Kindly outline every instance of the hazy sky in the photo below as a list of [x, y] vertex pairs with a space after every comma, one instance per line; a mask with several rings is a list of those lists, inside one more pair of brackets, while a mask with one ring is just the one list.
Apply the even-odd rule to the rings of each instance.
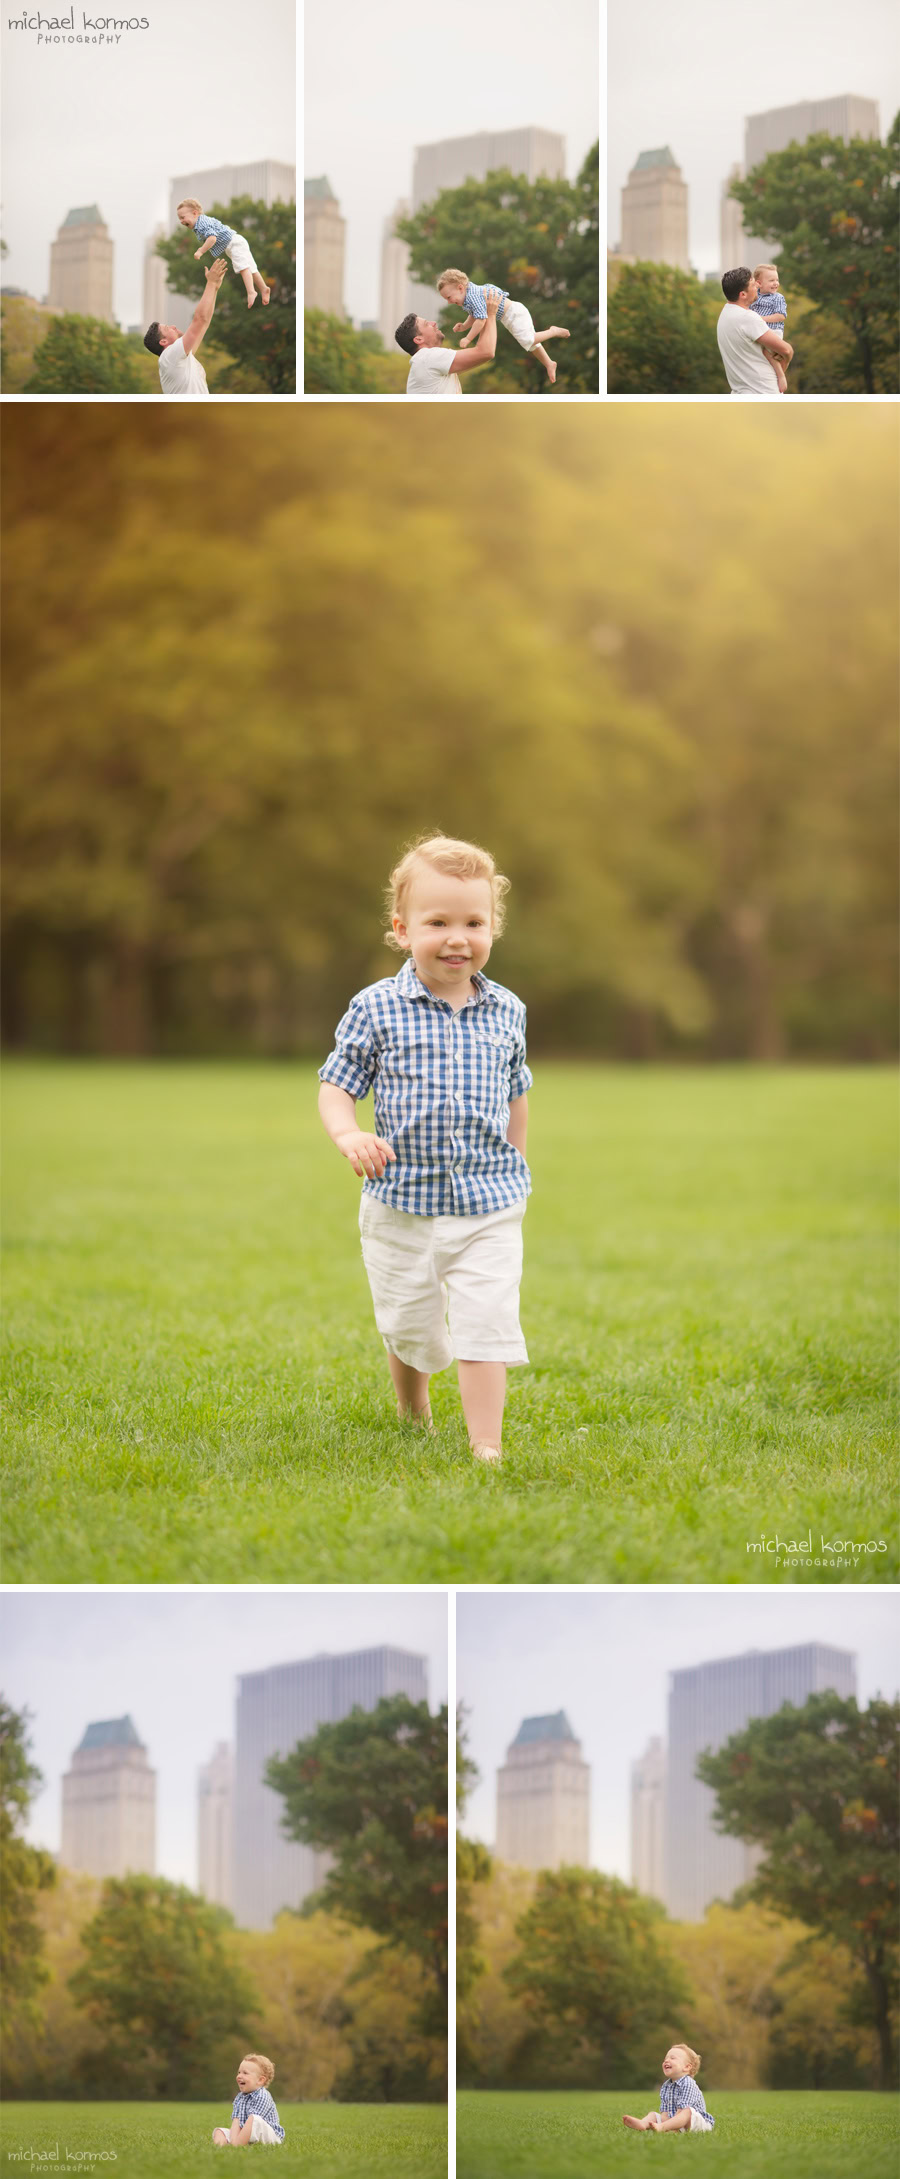
[[32, 1753], [47, 1782], [33, 1806], [29, 1837], [58, 1852], [61, 1826], [61, 1778], [88, 1722], [130, 1714], [157, 1774], [157, 1868], [162, 1875], [193, 1885], [196, 1880], [196, 1790], [198, 1765], [209, 1758], [218, 1739], [233, 1741], [236, 1675], [312, 1656], [388, 1644], [424, 1655], [428, 1661], [428, 1700], [433, 1711], [447, 1699], [447, 1609], [445, 1592], [288, 1593], [234, 1592], [7, 1594], [2, 1601], [4, 1693], [15, 1709], [32, 1711]]
[[733, 162], [742, 161], [744, 117], [767, 109], [848, 92], [877, 100], [883, 138], [900, 104], [900, 53], [896, 31], [896, 0], [819, 0], [815, 8], [785, 6], [782, 0], [759, 0], [743, 12], [724, 7], [721, 0], [633, 0], [608, 0], [608, 241], [621, 240], [621, 190], [640, 151], [669, 145], [688, 183], [690, 254], [698, 271], [719, 270], [719, 192]]
[[[134, 16], [148, 15], [150, 29], [123, 33], [119, 46], [37, 45], [37, 33], [6, 28], [13, 14], [63, 16], [72, 11], [65, 2], [18, 0], [2, 14], [3, 100], [3, 234], [10, 253], [3, 263], [3, 284], [19, 286], [40, 301], [48, 294], [50, 244], [70, 209], [97, 203], [114, 241], [114, 312], [125, 326], [141, 320], [144, 242], [167, 215], [169, 178], [200, 168], [268, 159], [296, 164], [295, 0], [265, 0], [264, 7], [249, 9], [242, 0], [220, 0], [213, 12], [192, 11], [176, 0], [143, 0]], [[75, 28], [102, 12], [75, 4]]]
[[591, 1769], [591, 1861], [607, 1872], [630, 1879], [630, 1767], [654, 1733], [666, 1738], [668, 1672], [752, 1649], [768, 1650], [813, 1640], [850, 1650], [857, 1656], [857, 1700], [865, 1702], [878, 1692], [890, 1699], [897, 1690], [896, 1600], [893, 1594], [843, 1586], [837, 1599], [813, 1590], [634, 1593], [618, 1590], [604, 1595], [557, 1593], [459, 1595], [457, 1606], [458, 1699], [468, 1707], [468, 1748], [482, 1775], [465, 1812], [465, 1831], [491, 1845], [495, 1835], [496, 1773], [523, 1717], [564, 1710]]
[[573, 179], [599, 132], [599, 0], [566, 0], [560, 8], [541, 0], [454, 0], [430, 10], [419, 0], [395, 0], [380, 10], [368, 0], [348, 0], [340, 8], [325, 0], [306, 0], [304, 175], [327, 175], [346, 219], [345, 306], [354, 321], [378, 316], [382, 226], [399, 198], [410, 197], [414, 146], [482, 130], [534, 126], [561, 133], [566, 141], [567, 175]]

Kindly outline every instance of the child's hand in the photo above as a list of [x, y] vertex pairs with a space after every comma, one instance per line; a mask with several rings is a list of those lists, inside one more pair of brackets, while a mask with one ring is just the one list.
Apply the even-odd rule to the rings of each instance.
[[358, 1177], [381, 1178], [386, 1168], [387, 1159], [396, 1163], [396, 1155], [388, 1142], [376, 1136], [353, 1128], [335, 1139], [337, 1148], [347, 1158]]
[[455, 333], [464, 331], [467, 323], [467, 321], [461, 321], [453, 326], [453, 330]]

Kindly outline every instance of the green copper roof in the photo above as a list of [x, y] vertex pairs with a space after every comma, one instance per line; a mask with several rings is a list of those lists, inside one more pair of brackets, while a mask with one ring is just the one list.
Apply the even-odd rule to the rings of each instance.
[[96, 204], [87, 207], [75, 208], [69, 211], [63, 223], [64, 228], [73, 225], [105, 225], [102, 214]]
[[325, 176], [314, 178], [305, 178], [304, 183], [304, 198], [311, 198], [330, 199], [334, 202], [334, 193], [328, 180]]
[[564, 1712], [560, 1711], [554, 1714], [527, 1718], [522, 1722], [512, 1745], [550, 1740], [575, 1740], [575, 1736]]
[[642, 169], [667, 166], [676, 167], [677, 163], [669, 147], [665, 146], [640, 153], [635, 163], [636, 169]]
[[130, 1716], [120, 1718], [106, 1721], [91, 1722], [87, 1727], [77, 1752], [111, 1746], [142, 1746]]

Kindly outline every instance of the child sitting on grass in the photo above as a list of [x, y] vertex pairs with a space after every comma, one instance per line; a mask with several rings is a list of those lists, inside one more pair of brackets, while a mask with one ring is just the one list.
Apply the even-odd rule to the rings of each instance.
[[268, 2058], [259, 2054], [250, 2054], [241, 2061], [236, 2077], [238, 2093], [234, 2100], [230, 2130], [220, 2126], [214, 2129], [212, 2137], [214, 2146], [241, 2146], [253, 2143], [265, 2145], [281, 2145], [284, 2140], [284, 2130], [279, 2122], [277, 2108], [268, 2090], [268, 2085], [274, 2077], [274, 2066]]
[[[753, 270], [758, 289], [757, 297], [749, 306], [753, 313], [763, 318], [768, 328], [778, 333], [786, 340], [786, 300], [779, 287], [778, 272], [774, 265], [759, 265]], [[775, 372], [780, 392], [784, 394], [787, 390], [786, 367], [777, 356], [763, 350], [764, 355]]]
[[[473, 285], [465, 273], [450, 267], [442, 273], [437, 283], [438, 291], [449, 304], [467, 309], [468, 316], [453, 328], [454, 332], [463, 332], [466, 338], [459, 344], [463, 348], [480, 336], [487, 314], [484, 285]], [[541, 332], [536, 332], [531, 315], [525, 305], [510, 300], [508, 292], [500, 290], [502, 298], [498, 319], [526, 351], [535, 355], [544, 366], [551, 384], [555, 382], [558, 364], [549, 357], [541, 344], [551, 337], [569, 338], [568, 329], [553, 325]]]
[[625, 2114], [622, 2123], [633, 2130], [706, 2132], [714, 2129], [715, 2121], [707, 2111], [702, 2093], [697, 2086], [695, 2077], [701, 2062], [700, 2056], [687, 2045], [680, 2044], [670, 2048], [663, 2060], [664, 2081], [660, 2091], [660, 2112], [649, 2112], [642, 2119]]
[[200, 260], [206, 251], [212, 249], [214, 257], [225, 255], [231, 263], [233, 270], [241, 276], [247, 293], [247, 307], [252, 307], [255, 302], [257, 285], [264, 305], [270, 302], [270, 289], [259, 272], [246, 238], [223, 223], [203, 213], [199, 200], [187, 198], [177, 206], [177, 216], [180, 224], [191, 227], [201, 240], [201, 247], [193, 254], [196, 260]]
[[[532, 1180], [525, 1159], [528, 1090], [533, 1080], [525, 1059], [525, 1006], [512, 992], [483, 974], [493, 941], [503, 931], [505, 879], [490, 854], [478, 846], [439, 834], [420, 838], [391, 872], [387, 943], [410, 955], [398, 975], [371, 983], [354, 997], [338, 1025], [334, 1049], [320, 1070], [319, 1112], [327, 1132], [363, 1183], [359, 1218], [363, 1257], [400, 1414], [432, 1428], [428, 1379], [456, 1359], [471, 1452], [484, 1463], [499, 1462], [507, 1366], [529, 1361], [519, 1322], [523, 1218]], [[375, 1134], [359, 1130], [355, 1103], [374, 1087]]]

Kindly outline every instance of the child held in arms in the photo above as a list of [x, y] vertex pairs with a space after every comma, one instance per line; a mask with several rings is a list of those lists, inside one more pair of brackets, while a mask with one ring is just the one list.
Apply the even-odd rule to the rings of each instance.
[[204, 214], [198, 200], [188, 197], [177, 206], [178, 223], [193, 229], [201, 244], [194, 254], [196, 260], [201, 259], [206, 251], [211, 250], [214, 257], [225, 255], [231, 263], [233, 270], [241, 276], [247, 293], [248, 309], [255, 303], [257, 286], [264, 305], [270, 302], [270, 289], [259, 272], [246, 238], [218, 220]]
[[[437, 284], [438, 291], [448, 304], [466, 309], [468, 316], [453, 327], [454, 332], [463, 332], [465, 337], [459, 346], [465, 347], [478, 339], [487, 316], [485, 285], [474, 285], [465, 273], [450, 267], [440, 275]], [[507, 291], [499, 290], [502, 298], [498, 319], [528, 353], [535, 355], [544, 367], [551, 384], [555, 382], [558, 364], [547, 355], [542, 343], [551, 338], [569, 338], [568, 329], [554, 325], [536, 333], [531, 314], [524, 304], [511, 300]]]
[[700, 2056], [687, 2045], [679, 2044], [668, 2049], [662, 2064], [664, 2078], [660, 2093], [660, 2112], [650, 2112], [641, 2118], [624, 2114], [622, 2123], [630, 2129], [657, 2133], [674, 2131], [711, 2132], [716, 2122], [707, 2111], [704, 2098], [694, 2079], [701, 2062]]
[[[359, 1217], [362, 1253], [400, 1415], [432, 1429], [428, 1379], [455, 1360], [472, 1454], [485, 1463], [499, 1462], [507, 1367], [529, 1361], [519, 1321], [523, 1218], [532, 1181], [526, 1161], [527, 1093], [533, 1081], [525, 1059], [525, 1007], [515, 994], [483, 973], [494, 942], [502, 933], [507, 886], [490, 853], [471, 843], [435, 833], [419, 838], [390, 874], [386, 942], [409, 956], [397, 975], [370, 984], [354, 996], [337, 1027], [334, 1049], [320, 1070], [319, 1112], [327, 1132], [363, 1184]], [[375, 1133], [359, 1129], [355, 1107], [374, 1088]]]
[[284, 2128], [280, 2125], [277, 2109], [268, 2086], [274, 2076], [274, 2066], [268, 2058], [259, 2054], [248, 2054], [241, 2062], [236, 2077], [238, 2092], [234, 2100], [230, 2130], [220, 2126], [213, 2130], [212, 2138], [214, 2146], [280, 2145], [284, 2142]]
[[[780, 288], [777, 268], [772, 265], [759, 265], [753, 270], [758, 289], [757, 297], [749, 306], [751, 311], [764, 319], [768, 328], [778, 333], [786, 340], [786, 300]], [[780, 392], [787, 393], [786, 367], [777, 357], [763, 349], [763, 353], [775, 372]]]

